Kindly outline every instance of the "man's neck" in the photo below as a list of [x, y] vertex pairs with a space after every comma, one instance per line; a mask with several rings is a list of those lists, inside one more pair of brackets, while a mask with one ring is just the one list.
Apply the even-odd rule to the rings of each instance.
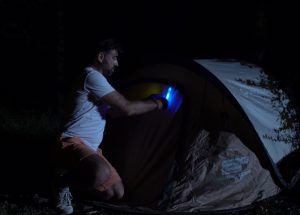
[[102, 74], [103, 74], [103, 71], [100, 66], [95, 65], [91, 65], [92, 68]]

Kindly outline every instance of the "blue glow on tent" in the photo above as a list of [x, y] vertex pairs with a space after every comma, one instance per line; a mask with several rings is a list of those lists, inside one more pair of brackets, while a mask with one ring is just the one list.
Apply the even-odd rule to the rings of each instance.
[[174, 87], [172, 86], [170, 86], [163, 89], [162, 96], [167, 99], [169, 104], [168, 107], [168, 111], [169, 109], [172, 113], [176, 113], [180, 107], [182, 103], [183, 99], [183, 97], [181, 93]]
[[170, 95], [172, 90], [172, 87], [169, 87], [167, 91], [166, 98], [169, 102], [170, 99]]

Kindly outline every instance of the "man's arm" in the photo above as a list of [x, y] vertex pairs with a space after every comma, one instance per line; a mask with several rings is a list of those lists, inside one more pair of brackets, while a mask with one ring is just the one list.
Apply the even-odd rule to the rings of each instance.
[[125, 98], [125, 97], [118, 92], [114, 91], [106, 95], [101, 98], [101, 102], [105, 103], [109, 105], [113, 108], [118, 110], [119, 111], [124, 115], [130, 116], [132, 115], [136, 115], [148, 112], [157, 109], [162, 109], [163, 107], [163, 103], [159, 100], [152, 99], [144, 100], [130, 101]]

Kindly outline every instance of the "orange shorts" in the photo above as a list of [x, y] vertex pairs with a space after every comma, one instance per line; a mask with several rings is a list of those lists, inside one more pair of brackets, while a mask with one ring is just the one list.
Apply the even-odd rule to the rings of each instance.
[[121, 182], [121, 179], [115, 168], [111, 165], [109, 161], [103, 156], [101, 148], [96, 151], [88, 146], [83, 142], [83, 140], [78, 137], [69, 137], [67, 138], [61, 138], [58, 142], [58, 152], [59, 160], [64, 168], [71, 169], [73, 169], [77, 167], [82, 160], [89, 156], [96, 154], [108, 165], [111, 171], [110, 170], [111, 173], [107, 181], [106, 181], [98, 187], [95, 188], [101, 192], [105, 191], [112, 186], [117, 183]]

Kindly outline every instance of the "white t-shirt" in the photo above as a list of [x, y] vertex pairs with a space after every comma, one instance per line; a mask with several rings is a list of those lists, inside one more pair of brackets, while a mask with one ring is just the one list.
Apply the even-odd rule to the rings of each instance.
[[62, 137], [79, 137], [88, 145], [92, 148], [96, 150], [99, 146], [103, 138], [103, 134], [105, 127], [106, 121], [105, 116], [107, 111], [109, 107], [106, 105], [96, 105], [96, 101], [102, 97], [115, 90], [108, 82], [106, 78], [99, 72], [91, 67], [87, 67], [84, 71], [84, 80], [77, 87], [75, 98], [72, 108], [72, 110], [65, 125], [63, 130]]

